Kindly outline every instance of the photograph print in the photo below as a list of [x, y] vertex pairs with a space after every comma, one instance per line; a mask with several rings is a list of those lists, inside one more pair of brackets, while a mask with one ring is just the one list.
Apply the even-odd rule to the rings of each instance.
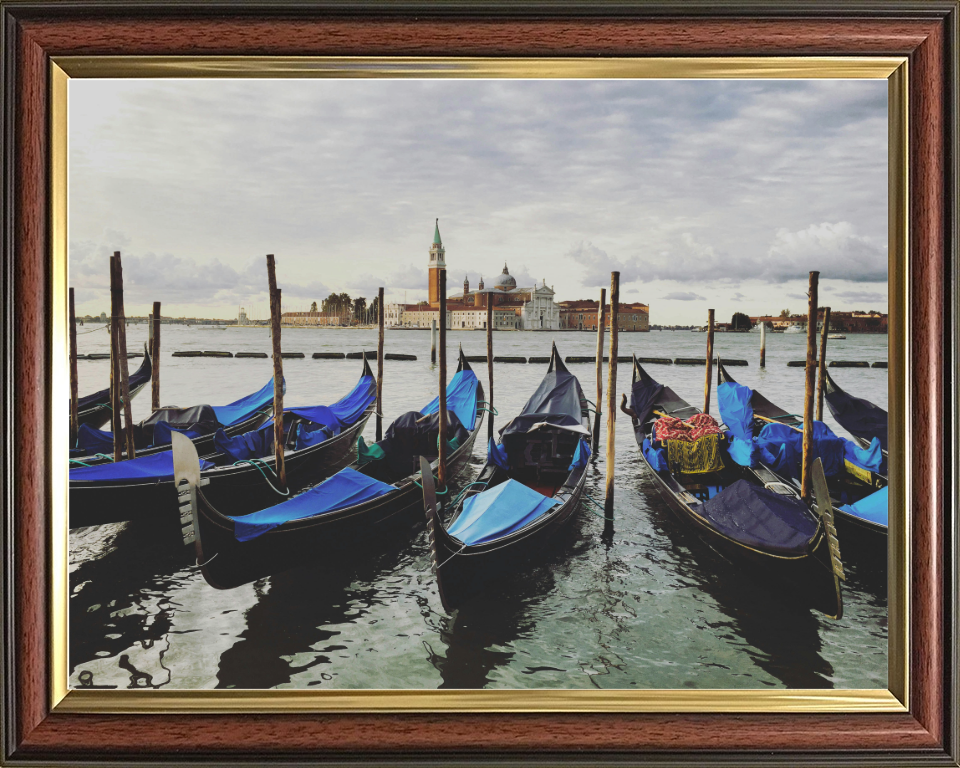
[[68, 85], [68, 253], [71, 353], [68, 674], [71, 689], [522, 690], [887, 689], [888, 85], [884, 79], [72, 79]]

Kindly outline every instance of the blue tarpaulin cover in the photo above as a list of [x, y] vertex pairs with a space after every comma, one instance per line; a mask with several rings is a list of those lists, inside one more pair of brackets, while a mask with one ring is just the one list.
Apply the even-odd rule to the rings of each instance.
[[562, 502], [544, 496], [512, 478], [503, 483], [481, 493], [470, 497], [465, 501], [462, 513], [447, 530], [449, 534], [467, 545], [481, 544], [503, 537], [524, 527]]
[[666, 450], [662, 447], [654, 448], [650, 442], [649, 438], [645, 438], [642, 447], [643, 453], [652, 469], [657, 472], [669, 470], [669, 464]]
[[851, 505], [842, 505], [840, 509], [859, 518], [888, 526], [888, 488], [884, 488], [862, 499]]
[[239, 542], [250, 540], [286, 522], [312, 517], [338, 510], [396, 491], [396, 487], [367, 476], [348, 467], [342, 470], [314, 488], [288, 501], [248, 515], [232, 518], [235, 523], [235, 537]]
[[496, 466], [504, 470], [509, 470], [508, 458], [506, 449], [502, 444], [496, 443], [492, 437], [488, 440], [488, 449], [487, 462]]
[[585, 467], [591, 454], [590, 446], [584, 438], [580, 438], [577, 447], [573, 456], [572, 462], [568, 468], [568, 471], [572, 471], [577, 468]]
[[157, 446], [170, 444], [172, 440], [170, 434], [175, 431], [180, 433], [191, 439], [203, 435], [204, 432], [192, 429], [178, 429], [171, 427], [167, 422], [161, 421], [154, 424], [153, 435], [153, 445]]
[[717, 388], [717, 401], [722, 420], [732, 435], [742, 441], [751, 442], [753, 437], [753, 423], [754, 413], [751, 404], [751, 399], [753, 392], [749, 387], [733, 382], [723, 382]]
[[[476, 393], [478, 383], [475, 373], [471, 370], [462, 370], [456, 372], [447, 387], [447, 410], [456, 414], [460, 422], [468, 431], [472, 431], [475, 425], [477, 408]], [[439, 396], [421, 410], [420, 414], [427, 415], [439, 412]]]
[[[783, 424], [771, 423], [764, 426], [757, 438], [758, 445], [772, 455], [777, 457], [781, 452], [781, 446], [786, 446], [786, 450], [777, 462], [781, 467], [771, 462], [772, 468], [776, 471], [781, 471], [794, 476], [799, 476], [802, 453], [802, 433]], [[825, 476], [834, 477], [844, 471], [844, 457], [847, 441], [835, 435], [824, 422], [815, 421], [813, 438], [814, 456], [821, 459]]]
[[78, 429], [77, 438], [77, 447], [87, 454], [102, 453], [106, 454], [113, 452], [113, 433], [94, 428], [86, 424], [80, 424]]
[[212, 406], [218, 422], [224, 427], [229, 427], [247, 420], [256, 413], [272, 403], [274, 395], [273, 378], [259, 391], [225, 406]]
[[259, 428], [233, 437], [228, 437], [222, 429], [216, 432], [214, 438], [214, 446], [217, 451], [224, 454], [233, 461], [261, 458], [272, 455], [274, 451], [274, 431], [273, 419], [269, 423]]
[[791, 497], [783, 496], [742, 479], [726, 487], [711, 499], [705, 502], [695, 511], [708, 520], [718, 531], [735, 540], [752, 547], [781, 554], [801, 554], [806, 551], [807, 545], [817, 529], [817, 522], [801, 500]]
[[852, 463], [865, 469], [879, 473], [883, 459], [881, 444], [879, 438], [874, 437], [867, 448], [861, 448], [855, 443], [849, 440], [845, 441], [846, 445], [845, 450], [845, 458]]
[[[162, 452], [116, 463], [108, 463], [86, 467], [78, 467], [70, 470], [70, 482], [141, 480], [154, 480], [159, 481], [172, 480], [174, 476], [172, 451]], [[200, 470], [207, 470], [215, 465], [211, 462], [200, 459]]]
[[340, 433], [339, 428], [333, 428], [325, 426], [317, 426], [313, 428], [309, 425], [301, 423], [296, 426], [296, 433], [294, 445], [294, 450], [298, 451], [304, 448], [317, 445]]

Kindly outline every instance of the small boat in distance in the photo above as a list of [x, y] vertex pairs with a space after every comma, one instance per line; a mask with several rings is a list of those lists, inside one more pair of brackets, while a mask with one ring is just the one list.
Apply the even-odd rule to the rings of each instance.
[[791, 334], [798, 333], [804, 333], [805, 329], [799, 324], [794, 324], [785, 329], [783, 333]]
[[501, 428], [499, 441], [489, 440], [487, 461], [474, 482], [468, 485], [451, 506], [452, 519], [445, 526], [441, 520], [431, 476], [424, 468], [421, 473], [424, 479], [423, 496], [432, 555], [432, 567], [444, 609], [451, 612], [482, 591], [490, 583], [517, 573], [573, 516], [582, 496], [589, 450], [590, 428], [588, 405], [577, 378], [566, 369], [554, 343], [547, 373], [518, 416]]
[[831, 340], [842, 340], [847, 339], [845, 335], [838, 333], [832, 333], [828, 334], [827, 338]]

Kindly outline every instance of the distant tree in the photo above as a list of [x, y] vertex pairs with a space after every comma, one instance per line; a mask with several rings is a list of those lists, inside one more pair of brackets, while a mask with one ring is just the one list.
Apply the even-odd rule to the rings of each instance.
[[379, 322], [379, 296], [372, 298], [370, 306], [370, 310], [371, 322]]
[[331, 293], [326, 299], [322, 300], [322, 312], [334, 314], [339, 312], [339, 298], [337, 294]]
[[731, 330], [749, 330], [754, 326], [750, 319], [745, 313], [737, 312], [732, 316], [731, 325]]
[[317, 312], [318, 310], [316, 301], [314, 301], [313, 303], [312, 301], [310, 308], [310, 312]]
[[781, 310], [779, 317], [783, 319], [786, 319], [790, 317], [790, 310], [788, 309], [783, 309], [785, 310]]
[[358, 297], [353, 302], [353, 310], [354, 318], [361, 322], [363, 315], [366, 308], [366, 297]]

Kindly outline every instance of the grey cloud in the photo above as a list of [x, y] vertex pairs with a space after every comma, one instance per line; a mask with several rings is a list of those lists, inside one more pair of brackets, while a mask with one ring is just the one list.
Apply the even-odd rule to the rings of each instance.
[[672, 292], [659, 298], [666, 300], [689, 301], [693, 301], [697, 300], [701, 301], [706, 299], [704, 297], [692, 292]]
[[883, 293], [866, 291], [843, 291], [835, 293], [835, 296], [851, 304], [856, 303], [876, 305], [885, 305], [888, 299], [887, 294]]

